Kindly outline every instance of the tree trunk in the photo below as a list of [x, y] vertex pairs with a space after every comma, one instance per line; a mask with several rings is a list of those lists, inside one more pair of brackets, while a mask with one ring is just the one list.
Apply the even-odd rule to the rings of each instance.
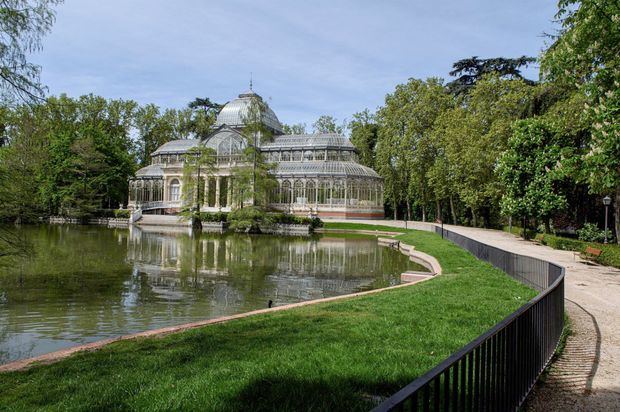
[[425, 222], [426, 222], [426, 209], [424, 204], [423, 203], [421, 207], [422, 209], [422, 221]]
[[546, 234], [550, 234], [551, 232], [550, 218], [544, 218], [545, 232]]
[[443, 221], [441, 211], [441, 204], [439, 200], [436, 200], [436, 220]]
[[473, 227], [477, 227], [477, 217], [476, 213], [472, 208], [472, 217]]
[[451, 215], [452, 215], [452, 224], [456, 225], [458, 224], [457, 220], [456, 211], [455, 212], [453, 197], [451, 196], [450, 195], [449, 199]]
[[406, 200], [407, 214], [407, 221], [410, 221], [411, 219], [411, 205], [409, 199]]
[[616, 241], [620, 246], [620, 187], [619, 185], [616, 189], [614, 207], [614, 211], [615, 231]]
[[396, 199], [394, 199], [394, 210], [393, 217], [394, 215], [394, 220], [397, 220], [397, 213], [398, 205], [396, 201]]

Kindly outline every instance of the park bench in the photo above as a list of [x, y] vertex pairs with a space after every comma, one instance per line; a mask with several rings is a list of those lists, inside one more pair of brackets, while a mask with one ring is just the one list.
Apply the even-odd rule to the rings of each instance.
[[600, 249], [594, 248], [590, 246], [587, 246], [583, 254], [586, 259], [592, 259], [601, 255], [603, 251]]

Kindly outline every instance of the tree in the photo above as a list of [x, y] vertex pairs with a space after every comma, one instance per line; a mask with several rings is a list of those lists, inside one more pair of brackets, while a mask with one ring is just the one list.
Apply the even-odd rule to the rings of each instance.
[[201, 205], [205, 200], [205, 181], [214, 174], [216, 169], [216, 151], [199, 143], [198, 146], [192, 148], [185, 153], [183, 172], [183, 177], [184, 187], [183, 196], [188, 204], [194, 203], [189, 212], [189, 216], [192, 221], [192, 227], [195, 229], [202, 229], [202, 224], [200, 220], [200, 209]]
[[436, 150], [431, 134], [438, 116], [452, 105], [452, 98], [446, 91], [441, 79], [431, 78], [426, 80], [410, 79], [406, 84], [398, 85], [393, 93], [387, 95], [385, 105], [378, 110], [377, 118], [380, 126], [377, 145], [377, 169], [386, 182], [386, 193], [393, 198], [385, 198], [394, 210], [394, 215], [396, 219], [396, 210], [401, 202], [405, 203], [407, 218], [411, 219], [414, 205], [420, 206], [423, 221], [427, 218], [427, 205], [432, 199], [427, 174], [433, 163]]
[[294, 134], [299, 135], [306, 134], [306, 124], [304, 123], [296, 123], [298, 124], [286, 125], [288, 124], [283, 124], [282, 126], [284, 134], [292, 135]]
[[267, 104], [258, 97], [252, 97], [247, 113], [243, 118], [244, 126], [242, 131], [245, 141], [243, 152], [243, 161], [233, 168], [233, 202], [243, 209], [244, 203], [249, 201], [253, 207], [265, 208], [268, 202], [268, 194], [278, 185], [273, 173], [275, 165], [268, 163], [260, 150], [260, 143], [269, 142], [272, 138], [271, 131], [263, 124], [263, 114], [268, 108]]
[[508, 142], [508, 148], [499, 159], [497, 171], [505, 189], [500, 203], [504, 214], [510, 216], [521, 216], [526, 222], [529, 217], [542, 220], [545, 224], [546, 232], [550, 231], [549, 221], [553, 214], [565, 208], [567, 204], [566, 198], [560, 188], [560, 183], [566, 178], [565, 171], [560, 164], [564, 157], [571, 157], [571, 152], [574, 148], [562, 141], [562, 135], [557, 133], [553, 125], [544, 119], [536, 118], [531, 118], [516, 122], [513, 135]]
[[472, 224], [477, 227], [482, 219], [485, 226], [491, 225], [499, 211], [498, 207], [503, 189], [495, 173], [495, 166], [499, 157], [506, 148], [508, 140], [512, 134], [512, 125], [515, 120], [527, 117], [536, 88], [527, 84], [521, 80], [504, 80], [495, 75], [483, 76], [470, 91], [465, 102], [462, 98], [458, 104], [439, 118], [434, 134], [440, 142], [442, 153], [448, 162], [446, 166], [450, 173], [450, 181], [455, 183], [459, 198], [469, 210]]
[[447, 85], [450, 91], [456, 95], [466, 94], [474, 85], [486, 75], [493, 74], [501, 78], [511, 80], [518, 79], [532, 85], [534, 82], [524, 78], [521, 74], [520, 67], [526, 67], [537, 60], [532, 57], [523, 56], [516, 58], [505, 58], [501, 57], [485, 59], [481, 59], [476, 56], [457, 61], [453, 65], [453, 69], [449, 74], [453, 77], [458, 77]]
[[618, 20], [620, 13], [620, 6], [617, 1], [581, 0], [560, 0], [558, 4], [559, 9], [556, 17], [563, 26], [551, 45], [543, 54], [541, 61], [541, 71], [544, 79], [570, 85], [575, 84], [589, 100], [584, 110], [591, 124], [589, 150], [584, 156], [584, 174], [592, 192], [603, 194], [613, 194], [615, 198], [614, 203], [616, 238], [620, 243], [620, 162], [620, 130], [619, 126], [620, 102], [620, 31]]
[[375, 148], [378, 136], [378, 127], [375, 116], [367, 108], [364, 111], [354, 114], [353, 119], [349, 124], [349, 130], [351, 131], [351, 135], [350, 139], [352, 144], [357, 148], [359, 155], [360, 163], [368, 167], [374, 168], [375, 164]]
[[223, 106], [220, 104], [212, 102], [208, 97], [202, 98], [198, 97], [188, 104], [188, 108], [192, 111], [192, 117], [189, 125], [190, 129], [197, 138], [204, 139], [208, 136], [211, 131], [217, 115]]
[[336, 120], [334, 117], [327, 115], [322, 115], [314, 122], [312, 126], [313, 128], [313, 132], [318, 134], [323, 133], [331, 133], [342, 134], [345, 128], [344, 125], [337, 125]]
[[42, 37], [50, 31], [55, 19], [55, 14], [51, 7], [60, 4], [63, 0], [0, 0], [0, 87], [2, 95], [0, 97], [4, 102], [19, 100], [31, 102], [42, 99], [44, 95], [44, 88], [39, 79], [41, 67], [28, 61], [27, 55], [42, 48]]

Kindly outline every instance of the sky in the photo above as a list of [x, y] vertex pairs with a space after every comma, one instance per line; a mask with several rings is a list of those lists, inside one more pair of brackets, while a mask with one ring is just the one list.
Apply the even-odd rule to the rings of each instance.
[[[332, 115], [341, 121], [366, 108], [376, 110], [395, 86], [412, 78], [441, 77], [448, 80], [452, 62], [472, 56], [497, 57], [538, 56], [548, 41], [543, 33], [553, 33], [557, 0], [481, 0], [477, 1], [321, 0], [258, 1], [234, 0], [66, 0], [57, 10], [57, 19], [52, 31], [43, 40], [43, 50], [31, 58], [42, 67], [42, 80], [52, 95], [63, 93], [74, 96], [91, 93], [110, 98], [132, 99], [142, 104], [153, 103], [165, 108], [181, 108], [196, 97], [207, 97], [219, 103], [227, 102], [248, 89], [251, 72], [255, 91], [267, 101], [282, 122], [311, 124], [322, 114]], [[538, 66], [524, 70], [527, 78], [538, 79]]]

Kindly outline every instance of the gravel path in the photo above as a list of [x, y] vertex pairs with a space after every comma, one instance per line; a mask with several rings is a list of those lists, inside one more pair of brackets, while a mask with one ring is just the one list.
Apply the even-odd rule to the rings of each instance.
[[[445, 225], [445, 228], [502, 249], [551, 261], [566, 268], [565, 286], [566, 306], [573, 333], [568, 339], [564, 353], [550, 368], [543, 381], [538, 384], [528, 399], [526, 410], [539, 411], [620, 411], [620, 269], [590, 264], [572, 252], [557, 250], [521, 239], [513, 235], [500, 231]], [[404, 227], [404, 221], [368, 221], [355, 222]], [[406, 222], [409, 228], [428, 229], [430, 225], [418, 222]]]

